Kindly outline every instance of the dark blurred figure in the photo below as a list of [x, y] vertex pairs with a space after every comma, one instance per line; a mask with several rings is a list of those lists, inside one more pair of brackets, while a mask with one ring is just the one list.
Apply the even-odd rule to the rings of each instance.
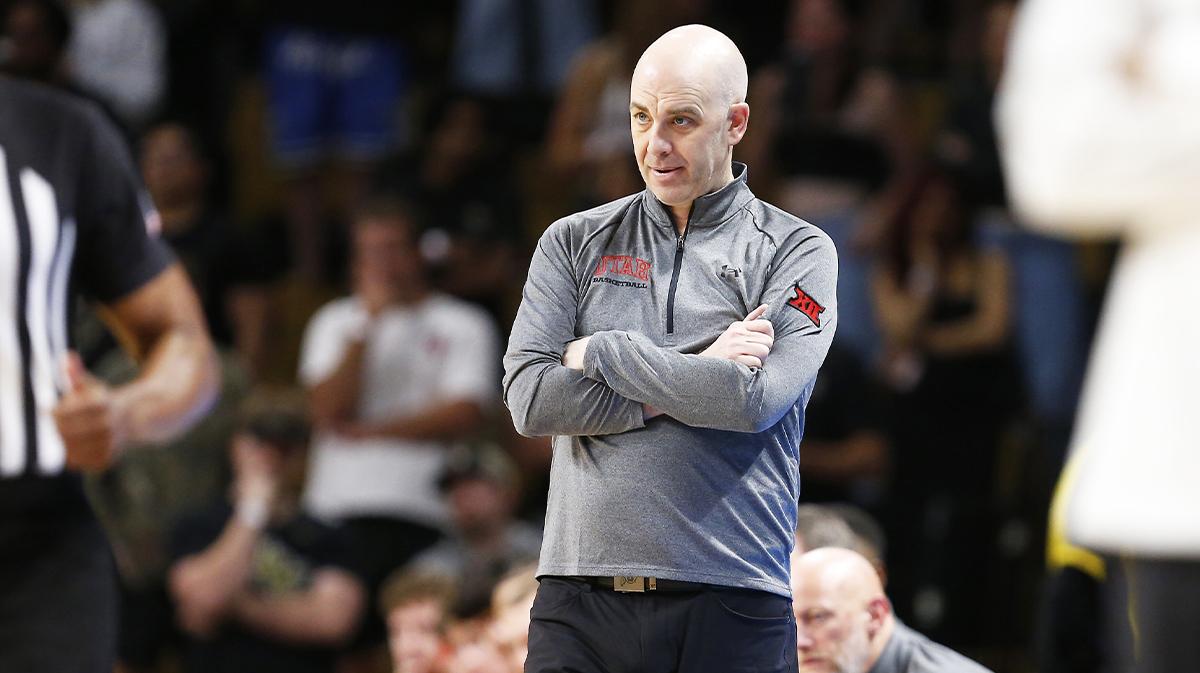
[[71, 32], [70, 17], [60, 3], [53, 0], [18, 0], [7, 5], [7, 11], [4, 17], [3, 33], [0, 37], [0, 72], [60, 87], [66, 86], [69, 80], [66, 73], [65, 51]]
[[138, 137], [156, 117], [165, 98], [167, 85], [167, 67], [166, 58], [167, 40], [166, 27], [159, 7], [148, 0], [69, 0], [73, 28], [68, 50], [71, 78], [80, 89], [102, 101], [120, 122], [131, 137]]
[[801, 502], [845, 501], [876, 510], [882, 506], [886, 495], [891, 450], [883, 414], [882, 395], [875, 381], [853, 351], [841, 344], [835, 337], [818, 377], [806, 410], [804, 437], [800, 446]]
[[1019, 227], [1008, 209], [1008, 196], [997, 147], [994, 113], [995, 92], [1004, 66], [1005, 50], [1016, 4], [1015, 0], [994, 0], [984, 7], [979, 51], [980, 65], [952, 82], [947, 124], [936, 139], [935, 149], [940, 159], [959, 172], [972, 199], [984, 209], [978, 217], [982, 244], [1005, 252], [1013, 265], [1014, 329], [1032, 412], [1046, 438], [1048, 476], [1043, 481], [1052, 483], [1062, 463], [1081, 388], [1088, 346], [1085, 290], [1076, 270], [1075, 249], [1071, 243]]
[[933, 166], [912, 183], [890, 228], [888, 243], [874, 276], [874, 299], [885, 343], [885, 376], [890, 387], [890, 422], [895, 443], [890, 532], [894, 541], [891, 568], [897, 612], [917, 628], [955, 646], [984, 644], [989, 639], [986, 570], [994, 557], [996, 460], [1000, 435], [1020, 405], [1020, 385], [1009, 343], [1011, 301], [1008, 263], [1000, 253], [979, 250], [974, 242], [969, 209], [959, 182], [949, 173]]
[[414, 558], [413, 564], [417, 567], [443, 573], [454, 578], [459, 593], [455, 611], [464, 616], [473, 616], [487, 611], [495, 585], [515, 568], [538, 561], [542, 535], [535, 526], [513, 519], [519, 493], [516, 468], [498, 446], [484, 445], [475, 448], [462, 447], [450, 460], [440, 484], [450, 503], [450, 516], [454, 524], [452, 535]]
[[364, 585], [353, 571], [351, 548], [343, 534], [303, 514], [300, 509], [309, 437], [308, 423], [294, 410], [268, 408], [250, 414], [229, 447], [234, 478], [230, 501], [181, 522], [173, 535], [176, 561], [170, 571], [170, 591], [176, 602], [179, 623], [187, 637], [182, 658], [186, 673], [332, 672], [336, 648], [350, 639], [368, 601]]
[[485, 307], [500, 326], [511, 324], [523, 281], [522, 240], [523, 203], [514, 179], [512, 163], [500, 143], [494, 109], [480, 98], [450, 93], [433, 106], [423, 139], [417, 150], [393, 159], [382, 166], [376, 178], [374, 192], [397, 195], [415, 206], [423, 227], [421, 251], [432, 264], [435, 284], [445, 291]]
[[190, 129], [177, 123], [165, 123], [152, 128], [141, 140], [141, 169], [148, 189], [161, 216], [163, 237], [179, 256], [201, 297], [209, 327], [218, 346], [235, 349], [247, 370], [254, 379], [262, 374], [268, 352], [268, 332], [274, 308], [273, 282], [281, 276], [283, 267], [281, 255], [231, 221], [209, 197], [210, 167]]
[[521, 144], [536, 144], [543, 136], [552, 101], [558, 94], [574, 57], [597, 33], [596, 0], [461, 0], [459, 4], [449, 78], [451, 85], [470, 94], [486, 97], [497, 106], [500, 127], [505, 136]]
[[408, 88], [407, 59], [400, 32], [405, 23], [407, 3], [366, 0], [274, 0], [267, 2], [264, 13], [267, 23], [263, 57], [267, 89], [273, 159], [285, 178], [285, 215], [290, 229], [293, 266], [299, 277], [313, 284], [330, 280], [325, 262], [326, 243], [321, 183], [322, 172], [333, 168], [341, 184], [341, 206], [352, 209], [367, 191], [374, 166], [397, 147], [402, 139], [402, 108]]
[[756, 118], [734, 154], [749, 165], [757, 193], [765, 193], [785, 210], [817, 225], [832, 238], [839, 251], [839, 326], [836, 341], [853, 352], [861, 362], [873, 364], [878, 355], [879, 335], [871, 312], [869, 251], [874, 236], [869, 209], [872, 199], [898, 176], [910, 171], [916, 155], [914, 134], [898, 83], [889, 71], [866, 62], [860, 44], [864, 23], [864, 3], [853, 0], [792, 0], [782, 54], [758, 71], [751, 81], [748, 101]]
[[549, 121], [544, 152], [549, 178], [563, 183], [572, 192], [573, 202], [569, 204], [574, 210], [585, 209], [641, 191], [644, 187], [630, 146], [630, 88], [633, 71], [639, 57], [658, 36], [679, 25], [704, 22], [703, 3], [697, 0], [670, 0], [663, 2], [643, 2], [639, 0], [621, 0], [615, 3], [613, 28], [610, 33], [586, 45], [572, 63], [563, 90]]

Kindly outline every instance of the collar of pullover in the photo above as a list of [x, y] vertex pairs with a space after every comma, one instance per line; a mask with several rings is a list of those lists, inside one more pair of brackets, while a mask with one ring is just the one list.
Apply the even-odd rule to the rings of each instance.
[[[732, 165], [734, 177], [733, 181], [715, 192], [700, 197], [693, 201], [687, 227], [705, 227], [719, 225], [728, 219], [754, 197], [746, 182], [748, 170], [745, 164], [734, 161]], [[656, 223], [674, 229], [674, 223], [668, 206], [664, 204], [647, 188], [643, 193], [645, 211]]]

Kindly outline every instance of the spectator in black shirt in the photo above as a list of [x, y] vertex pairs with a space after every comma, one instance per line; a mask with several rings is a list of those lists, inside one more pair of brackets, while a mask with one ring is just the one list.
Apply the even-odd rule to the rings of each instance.
[[266, 340], [273, 303], [272, 283], [282, 274], [284, 263], [281, 255], [270, 250], [256, 237], [242, 231], [208, 198], [209, 168], [192, 132], [180, 123], [165, 123], [152, 128], [141, 140], [141, 167], [147, 187], [161, 216], [163, 237], [174, 249], [197, 288], [214, 341], [220, 346], [235, 349], [253, 378], [262, 373], [266, 351]]
[[801, 500], [805, 502], [849, 501], [866, 508], [877, 508], [883, 499], [890, 456], [890, 444], [883, 430], [880, 393], [854, 353], [835, 338], [818, 377], [806, 410], [805, 432], [801, 445]]
[[176, 561], [169, 572], [169, 588], [177, 604], [179, 623], [188, 636], [183, 663], [188, 673], [275, 672], [300, 673], [332, 671], [335, 648], [350, 639], [364, 611], [366, 595], [363, 583], [350, 569], [352, 551], [340, 533], [300, 512], [299, 505], [303, 485], [310, 429], [299, 413], [269, 409], [252, 414], [232, 442], [230, 454], [235, 477], [230, 504], [221, 503], [210, 511], [179, 523], [172, 540]]

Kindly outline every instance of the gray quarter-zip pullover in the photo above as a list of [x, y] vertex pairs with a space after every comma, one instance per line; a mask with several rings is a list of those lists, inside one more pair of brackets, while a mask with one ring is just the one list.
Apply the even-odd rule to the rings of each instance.
[[[504, 397], [518, 431], [527, 436], [555, 435], [548, 510], [538, 575], [645, 576], [757, 589], [790, 596], [789, 569], [799, 491], [798, 448], [804, 427], [804, 408], [836, 327], [836, 253], [830, 239], [818, 228], [756, 199], [746, 184], [746, 166], [736, 163], [733, 183], [694, 202], [684, 235], [678, 235], [667, 208], [648, 190], [555, 222], [539, 240], [505, 357]], [[763, 302], [768, 304], [776, 341], [762, 369], [698, 354], [731, 325]], [[562, 367], [561, 358], [569, 341], [590, 335], [583, 372]], [[666, 414], [643, 422], [643, 402]]]

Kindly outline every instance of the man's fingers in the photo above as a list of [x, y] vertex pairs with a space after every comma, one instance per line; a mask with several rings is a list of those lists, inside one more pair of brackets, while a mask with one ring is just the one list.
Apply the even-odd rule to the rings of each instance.
[[768, 310], [769, 306], [768, 304], [762, 304], [749, 313], [745, 318], [744, 322], [754, 321], [758, 319]]
[[740, 355], [734, 360], [750, 367], [758, 368], [762, 368], [762, 361], [758, 358], [751, 355]]
[[77, 351], [71, 350], [64, 356], [62, 363], [64, 378], [70, 392], [80, 391], [84, 389], [90, 381], [90, 377], [80, 356]]
[[743, 348], [743, 354], [755, 357], [761, 361], [766, 359], [766, 358], [770, 353], [770, 347], [764, 344], [758, 343], [746, 343]]
[[773, 325], [769, 320], [762, 319], [742, 323], [746, 330], [750, 332], [765, 334], [773, 337], [774, 332]]

